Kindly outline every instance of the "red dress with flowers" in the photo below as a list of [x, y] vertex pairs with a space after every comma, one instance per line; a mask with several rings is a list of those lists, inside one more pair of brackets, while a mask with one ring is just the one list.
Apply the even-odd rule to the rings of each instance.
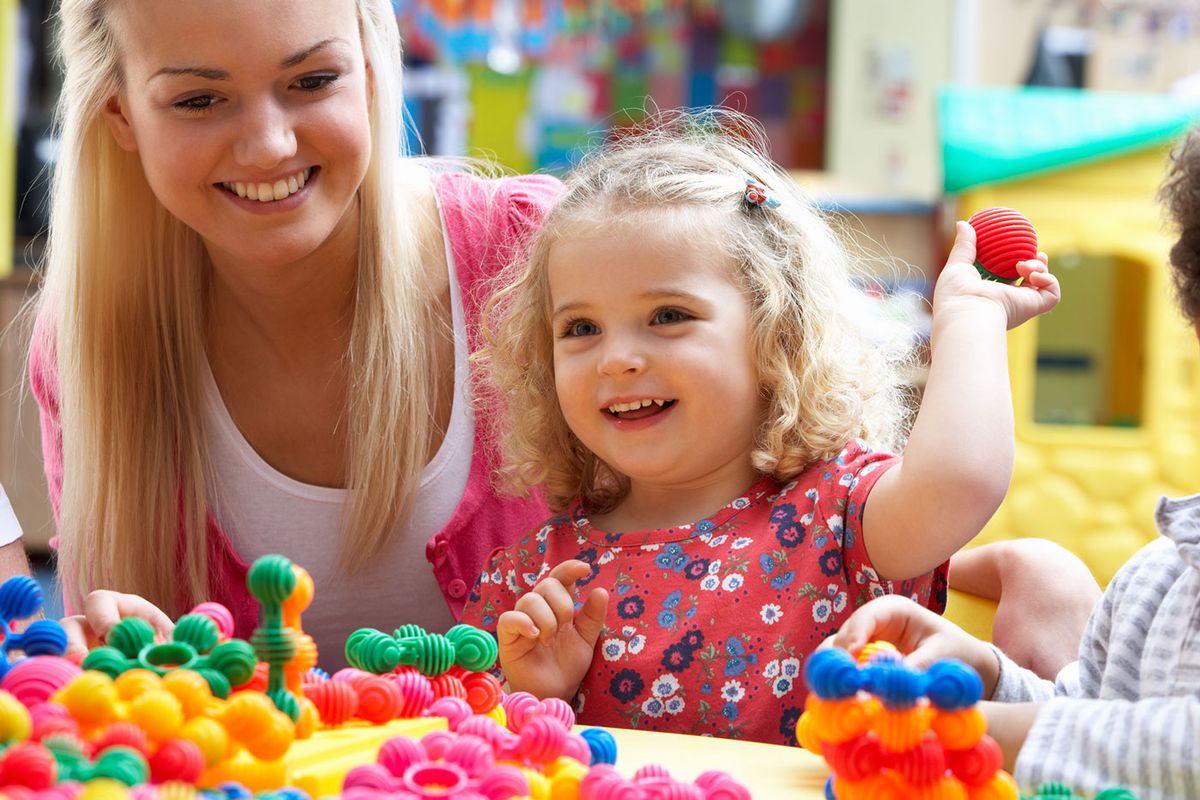
[[873, 451], [856, 440], [833, 460], [815, 465], [785, 486], [766, 476], [710, 518], [675, 528], [614, 534], [593, 529], [578, 503], [514, 545], [494, 551], [468, 600], [462, 621], [494, 631], [497, 618], [557, 564], [571, 558], [591, 563], [593, 574], [579, 583], [581, 599], [592, 586], [606, 587], [611, 597], [605, 625], [577, 704], [581, 724], [637, 728], [795, 744], [794, 727], [807, 694], [801, 674], [806, 657], [860, 605], [884, 593], [901, 593], [940, 613], [946, 602], [946, 565], [920, 578], [895, 583], [880, 580], [870, 563], [861, 536], [862, 510], [873, 483], [899, 458]]

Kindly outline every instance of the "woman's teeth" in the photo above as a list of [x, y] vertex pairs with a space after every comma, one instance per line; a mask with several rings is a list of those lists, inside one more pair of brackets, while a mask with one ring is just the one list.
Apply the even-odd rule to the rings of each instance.
[[294, 175], [271, 183], [224, 182], [222, 186], [229, 191], [234, 193], [241, 197], [262, 202], [268, 202], [281, 200], [300, 190], [306, 183], [310, 176], [312, 168], [305, 168]]

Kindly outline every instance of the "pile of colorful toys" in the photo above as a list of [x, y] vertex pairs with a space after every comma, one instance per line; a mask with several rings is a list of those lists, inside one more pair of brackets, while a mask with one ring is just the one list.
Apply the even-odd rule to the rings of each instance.
[[30, 578], [11, 578], [0, 589], [0, 800], [242, 800], [306, 800], [317, 797], [494, 800], [516, 797], [551, 798], [669, 797], [702, 800], [741, 800], [750, 794], [724, 772], [707, 772], [691, 784], [675, 781], [662, 768], [646, 768], [627, 780], [615, 770], [616, 748], [612, 736], [600, 728], [573, 733], [574, 713], [566, 702], [505, 693], [493, 673], [497, 649], [492, 635], [462, 624], [441, 635], [406, 624], [389, 635], [369, 628], [356, 631], [345, 644], [351, 667], [329, 676], [317, 669], [317, 648], [300, 627], [300, 616], [313, 600], [313, 585], [308, 573], [282, 556], [266, 556], [253, 564], [246, 581], [262, 608], [262, 623], [247, 642], [233, 637], [232, 614], [217, 603], [203, 603], [178, 620], [170, 641], [156, 642], [153, 629], [141, 619], [126, 618], [78, 664], [64, 656], [67, 638], [59, 623], [38, 620], [18, 632], [10, 624], [40, 612], [42, 591]]
[[1019, 794], [1014, 779], [1001, 769], [1003, 759], [999, 747], [986, 733], [986, 720], [975, 706], [983, 692], [979, 676], [965, 665], [953, 660], [939, 661], [923, 672], [908, 667], [892, 646], [876, 642], [863, 650], [857, 662], [849, 653], [836, 649], [820, 650], [809, 657], [805, 673], [810, 690], [806, 708], [797, 725], [797, 739], [803, 747], [824, 757], [832, 771], [825, 793], [836, 800], [888, 800], [906, 798], [989, 800], [1018, 800]]

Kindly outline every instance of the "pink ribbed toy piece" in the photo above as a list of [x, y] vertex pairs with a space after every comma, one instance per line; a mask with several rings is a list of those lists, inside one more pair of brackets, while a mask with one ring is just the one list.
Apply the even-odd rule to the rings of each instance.
[[541, 702], [534, 695], [519, 691], [507, 695], [502, 702], [509, 730], [515, 733], [519, 733], [526, 720], [531, 716], [540, 713]]
[[425, 749], [421, 744], [406, 737], [394, 737], [383, 744], [378, 754], [378, 763], [394, 776], [402, 775], [409, 766], [429, 758]]
[[528, 779], [518, 768], [510, 765], [497, 765], [481, 778], [478, 788], [481, 794], [492, 800], [508, 800], [514, 797], [524, 797], [529, 795], [531, 790]]
[[471, 778], [478, 779], [495, 765], [495, 758], [493, 750], [486, 741], [477, 737], [464, 735], [459, 735], [443, 753], [443, 758], [446, 762], [456, 764], [462, 768]]
[[546, 699], [541, 702], [542, 714], [552, 717], [558, 720], [566, 729], [572, 727], [575, 723], [575, 714], [569, 703], [557, 697], [552, 697]]
[[521, 757], [535, 764], [546, 764], [561, 756], [566, 742], [567, 730], [558, 720], [547, 715], [542, 715], [527, 720], [519, 733], [517, 752]]
[[445, 752], [457, 737], [453, 732], [438, 730], [425, 734], [420, 741], [421, 744], [430, 759], [436, 760], [442, 758]]
[[422, 715], [429, 717], [443, 717], [447, 719], [448, 726], [452, 731], [457, 729], [458, 725], [473, 715], [472, 709], [463, 698], [455, 697], [442, 697], [432, 702]]
[[720, 770], [711, 770], [703, 773], [696, 778], [695, 785], [703, 789], [707, 800], [751, 800], [751, 796], [748, 790], [727, 773]]
[[40, 655], [22, 659], [11, 668], [0, 682], [0, 687], [12, 694], [28, 708], [47, 701], [49, 697], [82, 672], [78, 666], [67, 659], [58, 656]]
[[210, 618], [216, 624], [221, 641], [232, 638], [235, 627], [233, 616], [226, 606], [216, 602], [209, 601], [200, 603], [193, 608], [190, 613], [201, 614]]
[[1003, 207], [993, 207], [976, 212], [967, 222], [974, 228], [976, 235], [976, 266], [991, 276], [1007, 282], [1015, 280], [1018, 276], [1016, 264], [1021, 261], [1031, 260], [1037, 258], [1037, 236], [1032, 224], [1024, 215], [1014, 209]]
[[404, 672], [398, 672], [388, 678], [397, 688], [403, 700], [399, 715], [400, 718], [413, 718], [421, 716], [434, 700], [434, 693], [429, 679], [415, 670], [408, 670]]

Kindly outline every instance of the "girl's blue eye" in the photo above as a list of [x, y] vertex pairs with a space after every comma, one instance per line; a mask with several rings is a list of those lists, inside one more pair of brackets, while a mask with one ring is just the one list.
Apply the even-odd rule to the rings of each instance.
[[564, 338], [571, 337], [575, 337], [590, 336], [598, 334], [600, 330], [596, 324], [587, 320], [569, 320], [563, 327], [563, 331], [562, 335]]
[[339, 76], [336, 74], [319, 74], [300, 77], [296, 82], [297, 87], [303, 91], [308, 92], [316, 92], [325, 88], [338, 80]]
[[665, 308], [656, 310], [652, 319], [652, 324], [670, 324], [685, 321], [693, 318], [690, 314], [675, 308]]

